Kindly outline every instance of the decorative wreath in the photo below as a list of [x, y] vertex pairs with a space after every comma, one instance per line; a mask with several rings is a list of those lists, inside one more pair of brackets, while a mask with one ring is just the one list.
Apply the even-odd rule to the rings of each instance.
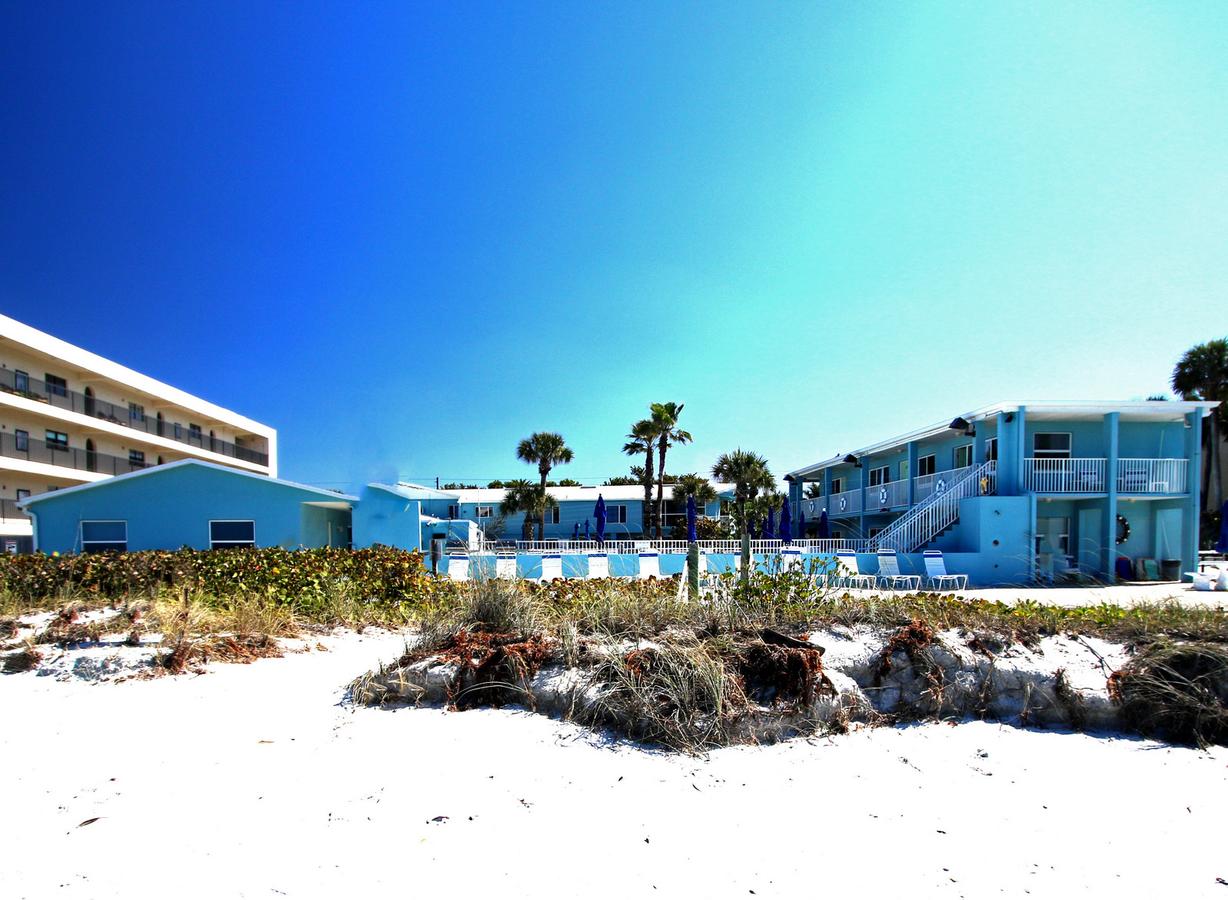
[[1129, 538], [1131, 530], [1128, 519], [1123, 515], [1117, 514], [1116, 519], [1117, 531], [1116, 540], [1116, 544], [1120, 545], [1126, 542]]

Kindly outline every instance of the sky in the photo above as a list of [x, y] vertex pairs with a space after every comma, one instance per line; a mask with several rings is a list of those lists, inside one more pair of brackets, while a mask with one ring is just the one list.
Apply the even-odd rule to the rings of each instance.
[[777, 474], [998, 400], [1132, 399], [1167, 390], [1172, 366], [1186, 347], [1228, 333], [1228, 4], [796, 3], [417, 3], [7, 3], [0, 10], [0, 302], [4, 313], [279, 429], [281, 475], [337, 488], [385, 478], [474, 482], [533, 475], [513, 454], [518, 440], [536, 430], [562, 432], [576, 457], [556, 474], [589, 482], [625, 472], [624, 435], [652, 401], [679, 401], [694, 443], [669, 452], [670, 471], [706, 471], [720, 453], [739, 447], [765, 454]]

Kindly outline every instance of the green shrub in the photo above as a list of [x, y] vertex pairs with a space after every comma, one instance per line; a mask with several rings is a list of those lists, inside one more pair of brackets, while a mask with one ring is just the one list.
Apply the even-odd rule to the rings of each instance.
[[384, 546], [358, 550], [330, 549], [293, 550], [271, 548], [206, 551], [191, 550], [59, 555], [29, 554], [0, 557], [0, 591], [31, 604], [71, 595], [92, 595], [109, 600], [144, 594], [149, 596], [166, 587], [186, 587], [223, 600], [241, 596], [258, 596], [308, 614], [323, 607], [340, 592], [373, 603], [429, 605], [451, 590], [450, 584], [431, 578], [419, 553]]

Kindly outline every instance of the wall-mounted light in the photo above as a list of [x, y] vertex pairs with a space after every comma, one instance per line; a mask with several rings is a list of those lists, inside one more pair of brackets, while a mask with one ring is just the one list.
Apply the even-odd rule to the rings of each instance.
[[862, 464], [856, 456], [850, 453], [844, 457], [843, 462], [847, 464], [850, 464], [858, 468], [862, 468]]
[[1005, 422], [1010, 423], [1014, 421], [1015, 415], [1012, 411], [1005, 414]]
[[972, 423], [962, 417], [956, 417], [948, 427], [953, 430], [960, 431], [966, 436], [975, 436], [975, 429]]

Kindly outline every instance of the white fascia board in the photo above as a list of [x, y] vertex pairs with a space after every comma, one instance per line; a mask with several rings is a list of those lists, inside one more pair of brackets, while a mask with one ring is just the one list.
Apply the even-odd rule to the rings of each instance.
[[275, 436], [275, 429], [152, 378], [6, 316], [0, 314], [0, 335], [79, 369], [90, 372], [104, 379], [122, 384], [135, 390], [215, 420], [270, 439]]
[[64, 480], [91, 483], [113, 477], [109, 475], [6, 456], [0, 458], [0, 471], [9, 471], [46, 478], [50, 480]]

